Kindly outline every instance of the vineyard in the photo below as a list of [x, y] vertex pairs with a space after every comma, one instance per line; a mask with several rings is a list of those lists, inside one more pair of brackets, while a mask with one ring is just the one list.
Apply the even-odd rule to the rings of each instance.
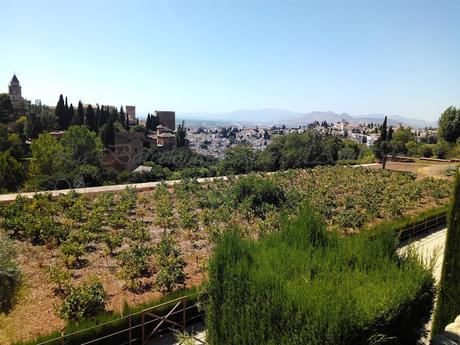
[[119, 194], [108, 193], [90, 196], [71, 193], [54, 199], [44, 193], [31, 199], [18, 197], [15, 202], [1, 206], [1, 238], [12, 240], [19, 254], [18, 259], [22, 273], [22, 284], [11, 310], [0, 315], [0, 343], [27, 338], [63, 328], [66, 322], [77, 322], [105, 310], [119, 313], [126, 303], [134, 305], [150, 301], [178, 288], [198, 285], [205, 276], [207, 261], [217, 238], [228, 229], [238, 230], [246, 236], [256, 238], [277, 231], [285, 214], [293, 214], [307, 201], [323, 215], [329, 228], [338, 228], [344, 235], [356, 232], [364, 226], [447, 203], [451, 192], [451, 182], [433, 178], [417, 179], [412, 174], [352, 167], [319, 167], [309, 170], [292, 170], [269, 175], [252, 174], [242, 178], [217, 179], [200, 185], [196, 180], [185, 180], [171, 188], [162, 185], [153, 191], [136, 193], [133, 189], [128, 188]]

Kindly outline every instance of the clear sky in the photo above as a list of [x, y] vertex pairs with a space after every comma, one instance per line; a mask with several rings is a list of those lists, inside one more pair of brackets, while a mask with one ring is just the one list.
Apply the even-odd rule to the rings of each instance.
[[329, 1], [253, 0], [182, 0], [122, 0], [35, 1], [0, 0], [0, 25], [3, 31], [0, 58], [0, 91], [5, 90], [14, 72], [20, 78], [24, 97], [55, 105], [61, 92], [75, 103], [80, 99], [89, 103], [136, 105], [138, 113], [151, 112], [156, 109], [168, 109], [180, 112], [226, 112], [239, 109], [278, 108], [296, 111], [328, 110], [353, 114], [386, 113], [433, 120], [449, 105], [460, 106], [460, 0], [433, 0]]

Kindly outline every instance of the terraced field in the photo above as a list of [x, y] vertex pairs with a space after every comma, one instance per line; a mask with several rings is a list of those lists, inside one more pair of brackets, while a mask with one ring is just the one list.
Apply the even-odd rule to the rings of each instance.
[[308, 170], [295, 170], [267, 175], [258, 175], [199, 183], [193, 180], [185, 180], [169, 188], [162, 185], [153, 191], [137, 192], [129, 188], [119, 194], [105, 193], [94, 196], [71, 194], [54, 198], [43, 194], [32, 199], [19, 198], [13, 203], [1, 206], [1, 236], [12, 239], [19, 252], [19, 260], [24, 282], [14, 306], [9, 312], [0, 315], [0, 343], [9, 343], [17, 339], [25, 339], [62, 328], [66, 325], [59, 310], [65, 295], [61, 289], [80, 285], [92, 276], [97, 276], [108, 295], [107, 310], [118, 313], [125, 302], [135, 305], [157, 298], [171, 290], [200, 284], [206, 274], [206, 262], [220, 233], [233, 228], [247, 236], [257, 237], [276, 230], [285, 217], [295, 213], [299, 205], [309, 201], [324, 216], [330, 228], [337, 228], [345, 234], [354, 233], [364, 226], [446, 203], [450, 195], [451, 181], [429, 178], [417, 180], [414, 174], [352, 167], [320, 167]]

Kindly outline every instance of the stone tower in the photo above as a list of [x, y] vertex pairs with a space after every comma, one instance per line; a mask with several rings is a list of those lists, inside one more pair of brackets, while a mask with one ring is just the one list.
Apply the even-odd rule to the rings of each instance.
[[12, 101], [20, 101], [22, 100], [21, 87], [18, 79], [15, 74], [14, 74], [9, 86], [9, 94]]

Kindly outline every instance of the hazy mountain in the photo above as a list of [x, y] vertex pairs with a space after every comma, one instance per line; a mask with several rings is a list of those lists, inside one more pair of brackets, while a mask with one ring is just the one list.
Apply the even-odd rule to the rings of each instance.
[[176, 116], [183, 119], [206, 120], [210, 120], [227, 121], [247, 123], [278, 123], [280, 120], [296, 116], [302, 115], [302, 113], [279, 109], [254, 109], [250, 110], [238, 110], [228, 113], [180, 113]]
[[[409, 118], [403, 116], [397, 115], [388, 115], [388, 121], [390, 125], [395, 125], [401, 123], [410, 126], [414, 128], [437, 127], [437, 121], [428, 121], [419, 119]], [[360, 123], [379, 122], [383, 122], [385, 115], [383, 114], [371, 114], [367, 115], [357, 115], [353, 117]]]
[[[334, 123], [344, 120], [357, 123], [383, 122], [385, 114], [351, 115], [347, 113], [340, 114], [330, 111], [316, 111], [308, 113], [297, 112], [281, 109], [253, 109], [251, 110], [238, 110], [228, 113], [177, 113], [178, 119], [201, 121], [209, 121], [224, 122], [230, 124], [242, 123], [247, 124], [274, 125], [273, 124], [292, 126], [306, 125], [315, 121], [321, 122], [325, 121]], [[437, 122], [418, 119], [413, 119], [398, 115], [389, 115], [388, 120], [390, 125], [394, 125], [401, 123], [415, 128], [436, 127]]]
[[283, 119], [288, 123], [285, 124], [296, 125], [303, 125], [317, 121], [320, 122], [325, 121], [329, 123], [334, 122], [339, 122], [343, 120], [350, 121], [354, 120], [352, 116], [346, 113], [338, 114], [331, 111], [325, 111], [327, 112], [319, 111], [315, 111], [295, 117]]

